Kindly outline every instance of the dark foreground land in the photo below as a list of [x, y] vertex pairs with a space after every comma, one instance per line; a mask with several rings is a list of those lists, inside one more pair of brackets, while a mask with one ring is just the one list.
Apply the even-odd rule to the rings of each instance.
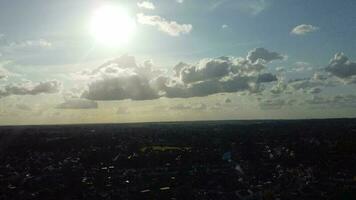
[[356, 199], [356, 120], [338, 120], [276, 121], [257, 121], [241, 122], [237, 121], [182, 123], [165, 123], [110, 125], [2, 127], [0, 131], [0, 199], [22, 200], [33, 199], [194, 199], [306, 199], [314, 200], [321, 199]]

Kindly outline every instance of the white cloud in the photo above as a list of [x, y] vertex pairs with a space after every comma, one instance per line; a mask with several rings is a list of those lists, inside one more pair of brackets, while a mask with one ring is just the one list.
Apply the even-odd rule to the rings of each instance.
[[52, 48], [52, 43], [47, 40], [43, 39], [38, 39], [40, 40], [29, 40], [18, 42], [13, 42], [8, 45], [8, 48], [15, 49], [35, 48]]
[[227, 24], [223, 24], [221, 27], [223, 28], [221, 29], [225, 29], [229, 27]]
[[142, 13], [138, 13], [140, 14], [137, 14], [137, 18], [138, 22], [145, 25], [156, 26], [159, 30], [168, 34], [171, 36], [179, 36], [183, 34], [187, 34], [191, 32], [193, 28], [194, 27], [190, 24], [180, 24], [175, 21], [169, 21], [159, 16], [155, 15], [146, 15]]
[[296, 62], [294, 67], [290, 70], [293, 71], [298, 72], [309, 71], [313, 70], [313, 69], [312, 65], [306, 62]]
[[154, 10], [155, 8], [155, 6], [152, 2], [148, 1], [141, 1], [143, 2], [138, 2], [137, 5], [139, 8], [142, 8], [150, 10]]
[[302, 24], [297, 26], [292, 29], [291, 34], [298, 35], [306, 35], [306, 34], [314, 32], [319, 30], [319, 27], [317, 27], [312, 25], [306, 24]]
[[183, 3], [185, 1], [183, 0], [176, 0], [177, 3]]

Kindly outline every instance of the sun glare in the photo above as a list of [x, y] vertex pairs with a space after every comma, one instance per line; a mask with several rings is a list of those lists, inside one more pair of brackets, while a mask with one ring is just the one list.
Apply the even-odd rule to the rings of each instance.
[[136, 23], [134, 19], [129, 16], [128, 12], [124, 9], [120, 7], [116, 6], [103, 6], [94, 12], [91, 23], [90, 29], [91, 33], [96, 40], [98, 42], [105, 45], [114, 46], [122, 45], [127, 43], [130, 39], [134, 33], [136, 28]]

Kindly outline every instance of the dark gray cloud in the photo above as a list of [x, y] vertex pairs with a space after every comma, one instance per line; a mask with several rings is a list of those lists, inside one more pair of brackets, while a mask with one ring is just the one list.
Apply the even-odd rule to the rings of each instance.
[[164, 91], [166, 97], [173, 98], [180, 98], [201, 97], [219, 93], [230, 93], [242, 91], [246, 91], [257, 92], [260, 85], [256, 82], [257, 78], [255, 77], [241, 76], [237, 75], [233, 75], [225, 78], [226, 79], [215, 79], [193, 83], [187, 85], [179, 84], [169, 85], [165, 87]]
[[260, 74], [258, 77], [257, 82], [260, 83], [265, 83], [274, 82], [278, 80], [276, 76], [276, 75], [269, 73], [263, 73], [265, 74]]
[[93, 100], [99, 100], [103, 101], [118, 100], [130, 99], [135, 100], [149, 100], [158, 98], [158, 94], [150, 85], [149, 80], [136, 74], [133, 74], [126, 77], [119, 77], [97, 80], [89, 84], [88, 90], [83, 93], [81, 97]]
[[349, 60], [349, 58], [342, 53], [337, 53], [331, 60], [329, 64], [326, 68], [326, 71], [330, 72], [333, 75], [339, 78], [347, 80], [351, 80], [352, 83], [355, 79], [356, 73], [356, 63]]
[[232, 102], [233, 101], [229, 98], [226, 98], [224, 102], [228, 104]]
[[327, 96], [313, 96], [312, 98], [308, 99], [304, 102], [308, 103], [306, 104], [323, 106], [334, 107], [352, 107], [352, 108], [356, 106], [356, 95], [350, 94], [345, 94], [343, 95]]
[[322, 92], [322, 89], [320, 88], [313, 88], [308, 91], [310, 94], [318, 94]]
[[189, 83], [206, 80], [222, 77], [227, 75], [231, 72], [231, 68], [233, 64], [228, 60], [227, 60], [219, 58], [217, 59], [206, 59], [201, 61], [196, 65], [191, 66], [187, 65], [183, 66], [182, 68], [182, 64], [178, 64], [175, 68], [176, 71], [180, 69], [180, 75], [179, 73], [181, 80], [185, 83]]
[[29, 106], [25, 104], [16, 104], [16, 108], [22, 110], [29, 111], [33, 109]]
[[193, 110], [200, 111], [207, 110], [207, 105], [203, 103], [199, 103], [197, 104], [178, 104], [170, 107], [169, 109], [172, 110], [181, 110], [179, 111], [188, 110]]
[[284, 106], [288, 104], [287, 103], [286, 100], [282, 99], [267, 99], [263, 100], [263, 98], [259, 104], [261, 109], [266, 110], [271, 110], [280, 109]]
[[8, 84], [4, 86], [0, 90], [0, 98], [3, 97], [13, 95], [36, 95], [44, 93], [48, 94], [57, 93], [60, 91], [62, 85], [61, 82], [54, 80], [50, 81], [47, 81], [35, 83], [28, 81], [23, 83], [13, 84]]
[[273, 52], [268, 50], [264, 48], [256, 48], [248, 53], [247, 58], [249, 60], [252, 62], [255, 62], [259, 60], [262, 60], [266, 62], [270, 62], [274, 60], [280, 60], [284, 59], [284, 56], [276, 52]]
[[60, 104], [55, 107], [58, 109], [94, 109], [98, 108], [98, 104], [97, 102], [84, 99], [69, 99], [71, 100], [66, 100], [65, 102]]

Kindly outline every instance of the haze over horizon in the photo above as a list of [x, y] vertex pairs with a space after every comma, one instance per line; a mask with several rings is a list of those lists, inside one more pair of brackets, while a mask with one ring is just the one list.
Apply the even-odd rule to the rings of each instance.
[[139, 122], [268, 119], [356, 118], [356, 42], [355, 15], [356, 4], [351, 0], [336, 1], [332, 0], [172, 0], [80, 0], [42, 1], [5, 0], [0, 2], [0, 125], [108, 123]]

